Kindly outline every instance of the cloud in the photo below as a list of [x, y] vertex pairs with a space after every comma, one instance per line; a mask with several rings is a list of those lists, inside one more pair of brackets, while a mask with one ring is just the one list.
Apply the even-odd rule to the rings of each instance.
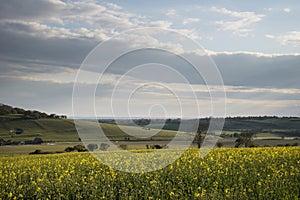
[[107, 5], [108, 7], [113, 9], [116, 10], [121, 10], [122, 8], [122, 7], [116, 4], [112, 3], [107, 3]]
[[227, 55], [225, 54], [219, 54], [211, 57], [219, 68], [220, 71], [226, 85], [241, 86], [245, 86], [267, 88], [299, 88], [300, 80], [296, 74], [300, 74], [300, 70], [298, 64], [300, 61], [300, 55], [283, 55], [263, 56], [261, 55], [257, 56], [254, 54], [244, 54], [238, 53], [236, 54]]
[[277, 37], [283, 46], [284, 45], [288, 45], [299, 46], [300, 44], [300, 31], [292, 31], [290, 32], [289, 32], [283, 35], [281, 35]]
[[175, 16], [177, 13], [175, 9], [168, 9], [165, 14], [165, 15], [170, 16]]
[[12, 1], [7, 1], [1, 5], [0, 12], [0, 18], [8, 20], [20, 20], [22, 21], [27, 20], [36, 22], [47, 21], [52, 21], [60, 23], [64, 23], [64, 19], [82, 15], [87, 16], [94, 16], [106, 10], [104, 6], [94, 3], [86, 2], [65, 2], [58, 0], [41, 0], [37, 1], [33, 0], [25, 0], [21, 1], [15, 0], [10, 0]]
[[0, 58], [13, 63], [17, 63], [21, 60], [25, 63], [30, 64], [39, 63], [53, 65], [73, 67], [78, 68], [85, 57], [98, 43], [118, 34], [123, 31], [133, 28], [154, 26], [155, 27], [169, 28], [173, 24], [165, 20], [152, 21], [146, 20], [141, 16], [129, 12], [123, 11], [122, 7], [111, 3], [100, 5], [93, 2], [70, 2], [72, 1], [64, 2], [57, 0], [47, 0], [35, 1], [31, 0], [17, 1], [13, 0], [3, 2], [0, 9], [0, 54]]
[[[117, 4], [92, 1], [28, 0], [19, 1], [15, 0], [1, 2], [0, 13], [0, 82], [1, 102], [31, 109], [38, 109], [58, 113], [71, 113], [71, 103], [72, 89], [77, 70], [84, 59], [93, 48], [100, 42], [132, 28], [151, 27], [158, 27], [172, 29], [176, 24], [164, 19], [154, 20], [149, 16], [144, 16], [129, 12]], [[208, 51], [208, 53], [219, 67], [234, 113], [248, 113], [242, 110], [249, 105], [250, 113], [254, 107], [258, 112], [264, 109], [256, 108], [270, 102], [270, 114], [277, 107], [286, 108], [286, 112], [296, 110], [287, 103], [297, 104], [291, 100], [299, 100], [299, 72], [300, 54], [269, 54], [257, 52], [218, 52]], [[104, 79], [100, 88], [96, 93], [97, 101], [103, 110], [107, 109], [103, 100], [109, 103], [111, 92], [115, 83], [129, 67], [154, 61], [171, 66], [181, 74], [190, 79], [194, 86], [202, 106], [209, 105], [209, 96], [205, 88], [204, 81], [200, 77], [195, 78], [195, 73], [187, 62], [174, 55], [168, 54], [162, 51], [150, 52], [148, 51], [125, 55], [120, 59], [112, 64], [112, 68]], [[191, 100], [183, 81], [167, 72], [149, 65], [149, 69], [144, 71], [143, 76], [137, 76], [133, 73], [128, 76], [121, 87], [120, 96], [120, 101], [131, 92], [131, 89], [146, 81], [151, 80], [164, 83], [184, 95], [184, 102], [194, 110], [194, 105]], [[187, 55], [202, 60], [203, 53], [186, 51], [185, 47], [176, 40], [169, 42], [170, 35], [155, 38], [148, 35], [136, 35], [132, 34], [123, 40], [119, 37], [110, 48], [105, 49], [104, 53], [112, 54], [118, 49], [125, 47], [148, 45], [158, 47], [183, 56]], [[235, 34], [242, 36], [249, 35], [253, 24], [259, 22], [265, 16], [252, 12], [238, 12], [222, 8], [221, 9], [213, 7], [212, 11], [220, 14], [226, 19], [218, 20], [217, 23], [221, 30], [231, 31]], [[83, 79], [78, 83], [82, 89], [81, 95], [82, 103], [87, 102], [85, 98], [89, 91], [93, 91], [95, 86], [92, 80], [98, 79], [99, 75], [92, 67], [89, 72], [85, 70]], [[142, 100], [139, 108], [151, 103], [151, 98], [155, 96], [155, 103], [164, 100], [174, 107], [173, 102], [169, 101], [168, 95], [163, 94], [159, 88], [151, 87], [143, 90]], [[276, 39], [284, 45], [299, 46], [299, 32], [293, 31], [282, 35], [268, 34], [264, 35], [270, 39]], [[194, 39], [200, 39], [197, 29], [185, 29], [180, 27], [175, 30]], [[199, 18], [184, 18], [181, 23], [185, 25], [200, 22]], [[177, 10], [171, 9], [165, 13], [171, 17], [177, 15]], [[220, 93], [222, 88], [215, 85], [211, 87], [215, 93]], [[86, 116], [92, 114], [86, 112]], [[85, 109], [83, 105], [82, 113]]]
[[25, 36], [29, 36], [39, 38], [46, 38], [44, 39], [51, 38], [79, 38], [82, 36], [81, 35], [75, 32], [70, 31], [69, 29], [58, 27], [51, 27], [44, 24], [42, 24], [35, 22], [15, 21], [0, 21], [0, 29], [5, 30], [5, 32], [10, 32], [14, 34], [20, 34]]
[[195, 23], [200, 21], [200, 19], [198, 18], [184, 18], [182, 24], [185, 25], [192, 23]]
[[231, 31], [235, 34], [241, 36], [249, 36], [249, 32], [253, 31], [252, 30], [250, 26], [262, 20], [262, 18], [266, 15], [258, 14], [257, 14], [253, 12], [240, 12], [229, 10], [225, 8], [220, 8], [212, 7], [211, 10], [218, 13], [234, 18], [236, 20], [222, 20], [216, 21], [216, 24], [219, 25], [221, 30], [227, 31]]
[[150, 26], [155, 27], [159, 27], [167, 29], [170, 28], [170, 27], [172, 24], [173, 23], [165, 20], [160, 20], [158, 21], [154, 21], [149, 23]]
[[21, 23], [17, 22], [3, 23], [1, 21], [0, 26], [0, 59], [12, 62], [35, 63], [45, 63], [58, 65], [62, 65], [70, 67], [78, 66], [93, 47], [97, 44], [95, 41], [89, 40], [76, 33], [70, 32], [69, 30], [62, 28], [55, 28], [33, 22]]
[[273, 11], [273, 8], [264, 8], [263, 10], [269, 11]]
[[270, 39], [274, 39], [276, 37], [273, 35], [269, 34], [265, 34], [265, 37]]
[[288, 13], [292, 11], [291, 10], [290, 8], [284, 8], [283, 11]]
[[264, 36], [271, 39], [274, 39], [281, 43], [281, 45], [291, 45], [295, 47], [300, 46], [300, 31], [291, 31], [284, 34], [278, 35], [268, 34]]

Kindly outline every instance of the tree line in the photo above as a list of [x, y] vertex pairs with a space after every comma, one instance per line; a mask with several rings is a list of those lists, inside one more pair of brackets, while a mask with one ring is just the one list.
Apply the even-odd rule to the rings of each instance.
[[8, 105], [2, 104], [0, 104], [0, 115], [20, 115], [19, 117], [27, 119], [31, 119], [48, 118], [60, 118], [65, 119], [68, 117], [65, 115], [47, 114], [47, 113], [34, 110], [26, 110], [21, 108], [13, 107]]

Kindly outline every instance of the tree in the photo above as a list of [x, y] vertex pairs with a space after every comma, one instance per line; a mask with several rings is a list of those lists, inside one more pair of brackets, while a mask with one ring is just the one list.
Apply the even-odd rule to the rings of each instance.
[[50, 113], [49, 118], [55, 118], [56, 116], [56, 114], [51, 114]]
[[197, 132], [194, 139], [194, 143], [196, 143], [198, 148], [200, 148], [203, 142], [207, 131], [209, 126], [209, 122], [207, 121], [203, 122], [199, 122], [198, 129], [197, 127]]
[[245, 147], [249, 147], [253, 145], [253, 137], [256, 133], [256, 131], [249, 131], [245, 132], [242, 132], [239, 137], [235, 142], [235, 144], [236, 142], [235, 147], [238, 147], [242, 145], [245, 145]]
[[27, 118], [31, 118], [32, 112], [33, 111], [28, 110], [24, 112], [24, 117]]
[[98, 145], [96, 144], [89, 144], [88, 143], [87, 148], [89, 151], [93, 151], [98, 148]]

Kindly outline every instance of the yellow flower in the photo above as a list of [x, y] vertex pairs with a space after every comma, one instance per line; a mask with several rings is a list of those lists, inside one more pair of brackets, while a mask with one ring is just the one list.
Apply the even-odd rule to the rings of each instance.
[[194, 193], [194, 197], [197, 197], [195, 198], [200, 197], [201, 194], [196, 192]]

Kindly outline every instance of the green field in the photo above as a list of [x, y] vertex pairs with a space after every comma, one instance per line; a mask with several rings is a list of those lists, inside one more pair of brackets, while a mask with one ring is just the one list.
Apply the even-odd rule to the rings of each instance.
[[[36, 120], [30, 119], [26, 120], [18, 120], [4, 121], [0, 122], [0, 137], [6, 140], [19, 141], [31, 140], [35, 138], [35, 137], [39, 137], [43, 139], [43, 141], [50, 142], [79, 142], [79, 136], [76, 130], [75, 125], [73, 120], [67, 119], [38, 119]], [[123, 140], [127, 137], [130, 137], [130, 140], [150, 140], [149, 135], [154, 135], [151, 140], [171, 140], [175, 136], [177, 132], [169, 130], [161, 130], [161, 131], [154, 129], [148, 130], [141, 127], [125, 126], [121, 126], [122, 130], [116, 125], [110, 124], [106, 124], [89, 121], [80, 121], [80, 124], [83, 124], [83, 132], [88, 132], [89, 130], [99, 126], [101, 127], [107, 137], [112, 140]], [[10, 130], [20, 128], [24, 130], [24, 133], [16, 135], [17, 134], [11, 135]], [[138, 138], [128, 135], [127, 133], [133, 134], [137, 134], [143, 138]]]
[[[72, 146], [80, 142], [78, 134], [75, 127], [74, 121], [70, 119], [51, 119], [45, 118], [43, 119], [31, 119], [9, 120], [0, 121], [0, 137], [6, 141], [10, 140], [18, 142], [28, 140], [32, 140], [37, 137], [41, 138], [46, 143], [42, 145], [18, 145], [0, 146], [0, 154], [4, 155], [21, 154], [27, 154], [38, 149], [51, 152], [62, 151], [67, 147]], [[164, 145], [173, 139], [177, 132], [170, 130], [158, 130], [154, 128], [161, 126], [155, 123], [151, 129], [135, 126], [118, 126], [113, 124], [99, 123], [92, 121], [81, 120], [80, 123], [84, 127], [78, 128], [84, 133], [88, 132], [92, 129], [101, 127], [105, 134], [111, 141], [115, 141], [117, 145], [126, 145], [126, 149], [145, 149], [147, 144], [151, 145], [152, 144]], [[225, 125], [225, 129], [222, 133], [225, 137], [218, 139], [225, 147], [234, 147], [236, 138], [232, 137], [235, 133], [239, 134], [242, 130], [225, 130], [233, 126], [248, 128], [258, 123], [263, 124], [264, 128], [269, 127], [270, 123], [272, 124], [276, 123], [281, 124], [275, 128], [286, 128], [284, 129], [264, 129], [254, 136], [254, 144], [261, 146], [270, 145], [268, 146], [285, 145], [287, 144], [292, 145], [299, 144], [299, 140], [295, 140], [299, 135], [291, 134], [294, 129], [288, 129], [288, 127], [295, 128], [300, 121], [293, 118], [291, 119], [277, 119], [255, 120], [239, 120], [227, 119]], [[19, 128], [25, 131], [21, 134], [11, 134], [9, 130]], [[179, 133], [179, 135], [184, 137], [186, 136], [193, 137], [187, 133]], [[9, 115], [10, 119], [19, 116], [13, 115]], [[174, 122], [169, 125], [175, 127]], [[135, 133], [139, 137], [134, 137]], [[128, 136], [130, 140], [125, 140]], [[47, 145], [47, 143], [51, 143], [51, 145]], [[151, 137], [148, 135], [154, 135]], [[243, 125], [238, 125], [240, 123]]]
[[[75, 128], [73, 120], [65, 119], [40, 119], [36, 120], [32, 119], [28, 119], [26, 120], [22, 120], [0, 121], [0, 138], [7, 140], [19, 141], [30, 140], [34, 139], [36, 137], [41, 137], [44, 141], [55, 142], [74, 142], [78, 141], [78, 135]], [[9, 131], [16, 128], [20, 128], [24, 130], [24, 133], [18, 135], [14, 135], [12, 137]]]

